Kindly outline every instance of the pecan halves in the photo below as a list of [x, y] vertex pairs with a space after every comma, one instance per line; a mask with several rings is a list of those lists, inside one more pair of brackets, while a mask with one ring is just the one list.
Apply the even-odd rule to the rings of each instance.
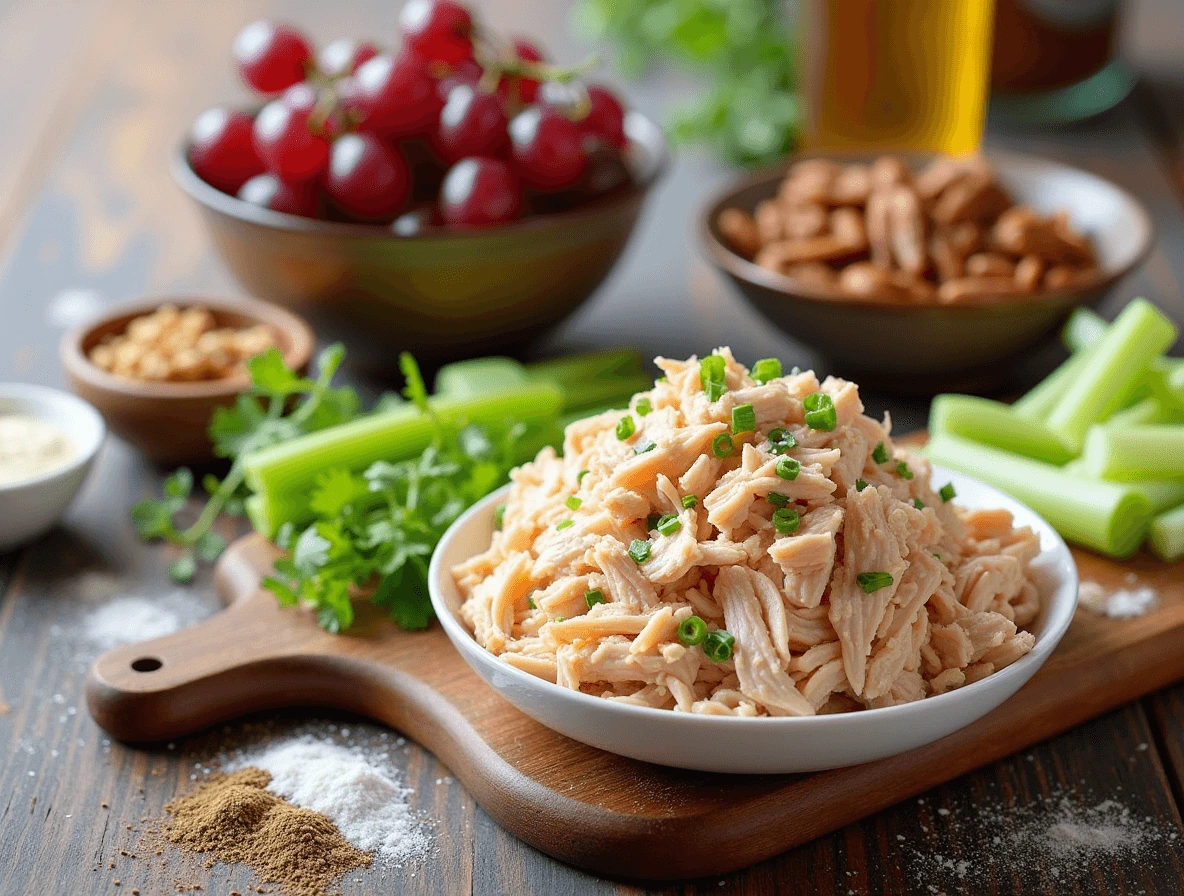
[[942, 193], [933, 206], [932, 215], [935, 221], [943, 225], [953, 225], [966, 222], [986, 223], [992, 221], [1011, 206], [1011, 199], [989, 174], [971, 173], [955, 181]]
[[926, 223], [921, 203], [915, 191], [906, 185], [893, 188], [889, 203], [889, 241], [894, 260], [900, 269], [917, 276], [925, 271], [928, 261], [926, 249]]
[[944, 282], [937, 289], [938, 300], [944, 304], [956, 304], [970, 300], [1014, 295], [1021, 292], [1013, 277], [964, 277]]
[[1053, 218], [1048, 219], [1040, 217], [1033, 209], [1025, 206], [1018, 206], [1005, 211], [995, 223], [991, 234], [994, 245], [1006, 252], [1016, 255], [1038, 255], [1052, 264], [1089, 265], [1093, 263], [1093, 253], [1085, 239], [1066, 239], [1063, 231], [1067, 226]]
[[738, 254], [750, 260], [758, 253], [762, 245], [762, 238], [753, 216], [740, 209], [730, 208], [722, 211], [718, 218], [718, 229], [725, 243]]

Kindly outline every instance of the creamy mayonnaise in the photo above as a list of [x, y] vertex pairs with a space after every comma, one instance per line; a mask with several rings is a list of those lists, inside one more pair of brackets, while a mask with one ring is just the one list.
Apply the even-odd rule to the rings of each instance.
[[71, 462], [76, 455], [76, 448], [62, 430], [50, 423], [20, 414], [0, 414], [0, 486], [15, 484], [57, 470]]

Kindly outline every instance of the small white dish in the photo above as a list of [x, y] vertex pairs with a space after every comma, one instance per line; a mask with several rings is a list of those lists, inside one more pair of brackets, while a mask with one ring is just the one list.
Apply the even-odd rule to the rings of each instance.
[[1043, 602], [1042, 612], [1031, 628], [1037, 639], [1031, 652], [1005, 669], [963, 688], [900, 706], [813, 717], [744, 718], [704, 716], [622, 704], [563, 688], [507, 665], [477, 643], [459, 616], [460, 595], [450, 572], [452, 567], [489, 547], [495, 508], [504, 498], [506, 488], [487, 496], [453, 524], [437, 547], [428, 573], [432, 605], [450, 641], [474, 670], [513, 705], [542, 724], [573, 739], [617, 754], [652, 763], [708, 772], [773, 774], [819, 771], [886, 758], [931, 743], [981, 718], [1015, 693], [1048, 658], [1068, 628], [1077, 602], [1077, 571], [1072, 556], [1058, 533], [1033, 511], [997, 489], [966, 476], [934, 466], [935, 481], [954, 483], [960, 504], [967, 507], [1004, 507], [1012, 512], [1018, 525], [1031, 526], [1040, 536], [1042, 552], [1032, 565]]
[[0, 414], [20, 414], [50, 423], [62, 431], [71, 442], [75, 453], [67, 464], [30, 479], [0, 486], [0, 551], [8, 550], [32, 540], [53, 526], [61, 517], [81, 487], [105, 436], [106, 429], [101, 415], [88, 403], [68, 393], [40, 386], [14, 383], [0, 383]]

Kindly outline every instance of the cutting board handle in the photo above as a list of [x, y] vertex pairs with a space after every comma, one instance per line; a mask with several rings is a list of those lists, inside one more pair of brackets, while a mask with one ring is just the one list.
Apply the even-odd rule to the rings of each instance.
[[[301, 653], [321, 636], [316, 626], [293, 626], [278, 617], [282, 611], [273, 595], [260, 587], [259, 582], [271, 569], [279, 550], [261, 535], [239, 539], [225, 551], [215, 570], [215, 583], [228, 607], [199, 624], [163, 637], [118, 647], [100, 656], [89, 672], [87, 687], [89, 710], [100, 726], [121, 740], [146, 741], [166, 739], [203, 728], [234, 715], [307, 700], [307, 691], [299, 687], [303, 676], [290, 674]], [[274, 632], [275, 637], [249, 636], [259, 632]], [[268, 627], [265, 620], [275, 615], [275, 626]]]

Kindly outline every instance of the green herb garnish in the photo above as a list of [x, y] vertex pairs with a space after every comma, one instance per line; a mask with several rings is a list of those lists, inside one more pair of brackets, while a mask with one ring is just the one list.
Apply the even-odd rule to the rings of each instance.
[[616, 426], [616, 436], [618, 440], [626, 440], [632, 436], [636, 430], [635, 422], [631, 416], [626, 415], [619, 420]]
[[766, 358], [756, 361], [752, 368], [751, 373], [752, 378], [758, 382], [764, 384], [771, 380], [782, 376], [782, 365], [780, 360], [776, 358]]
[[866, 572], [857, 574], [857, 582], [864, 591], [869, 594], [889, 586], [893, 584], [893, 578], [891, 574], [887, 572]]
[[889, 455], [884, 442], [880, 440], [877, 444], [872, 453], [873, 460], [878, 464], [883, 464], [889, 461]]
[[643, 417], [651, 413], [652, 409], [651, 400], [647, 397], [643, 397], [638, 399], [635, 405], [635, 410], [638, 415]]
[[717, 401], [726, 391], [725, 373], [726, 369], [726, 360], [720, 355], [712, 354], [700, 360], [700, 381], [707, 396], [710, 401]]
[[687, 495], [682, 497], [681, 504], [684, 509], [694, 508], [697, 504], [697, 498], [693, 495]]
[[711, 447], [713, 455], [717, 458], [721, 459], [730, 455], [734, 448], [734, 443], [730, 435], [726, 433], [720, 433], [712, 440]]
[[906, 480], [913, 480], [914, 475], [905, 461], [898, 461], [896, 465], [896, 471], [899, 476]]
[[677, 631], [679, 640], [686, 646], [696, 646], [702, 644], [706, 638], [708, 631], [705, 621], [695, 614], [683, 620], [679, 625]]
[[952, 483], [945, 483], [938, 492], [943, 502], [948, 502], [956, 496], [956, 492]]
[[655, 528], [661, 535], [670, 536], [681, 530], [681, 523], [676, 515], [672, 513], [663, 515], [657, 522]]
[[791, 534], [797, 531], [800, 526], [800, 514], [795, 508], [784, 507], [774, 512], [772, 519], [775, 530], [780, 534]]
[[585, 601], [588, 608], [590, 609], [597, 604], [606, 603], [606, 599], [601, 590], [595, 589], [593, 590], [585, 591]]
[[784, 507], [788, 504], [789, 500], [788, 496], [780, 493], [772, 492], [766, 496], [766, 500], [772, 505], [776, 507]]
[[650, 558], [651, 550], [651, 544], [648, 540], [634, 539], [630, 544], [628, 551], [631, 558], [636, 562], [640, 564], [645, 562]]
[[732, 423], [731, 427], [734, 434], [738, 434], [755, 431], [756, 423], [756, 417], [753, 405], [748, 404], [738, 406], [733, 409], [731, 417]]
[[837, 425], [837, 416], [833, 401], [830, 395], [820, 392], [815, 392], [806, 396], [802, 402], [805, 409], [805, 423], [813, 429], [821, 431], [833, 431]]
[[708, 633], [703, 642], [702, 649], [707, 658], [713, 662], [720, 663], [727, 661], [732, 655], [735, 639], [730, 633], [722, 629]]
[[799, 461], [793, 458], [785, 457], [781, 457], [777, 462], [775, 466], [775, 471], [778, 477], [790, 481], [794, 480], [799, 476], [801, 469], [801, 465]]

